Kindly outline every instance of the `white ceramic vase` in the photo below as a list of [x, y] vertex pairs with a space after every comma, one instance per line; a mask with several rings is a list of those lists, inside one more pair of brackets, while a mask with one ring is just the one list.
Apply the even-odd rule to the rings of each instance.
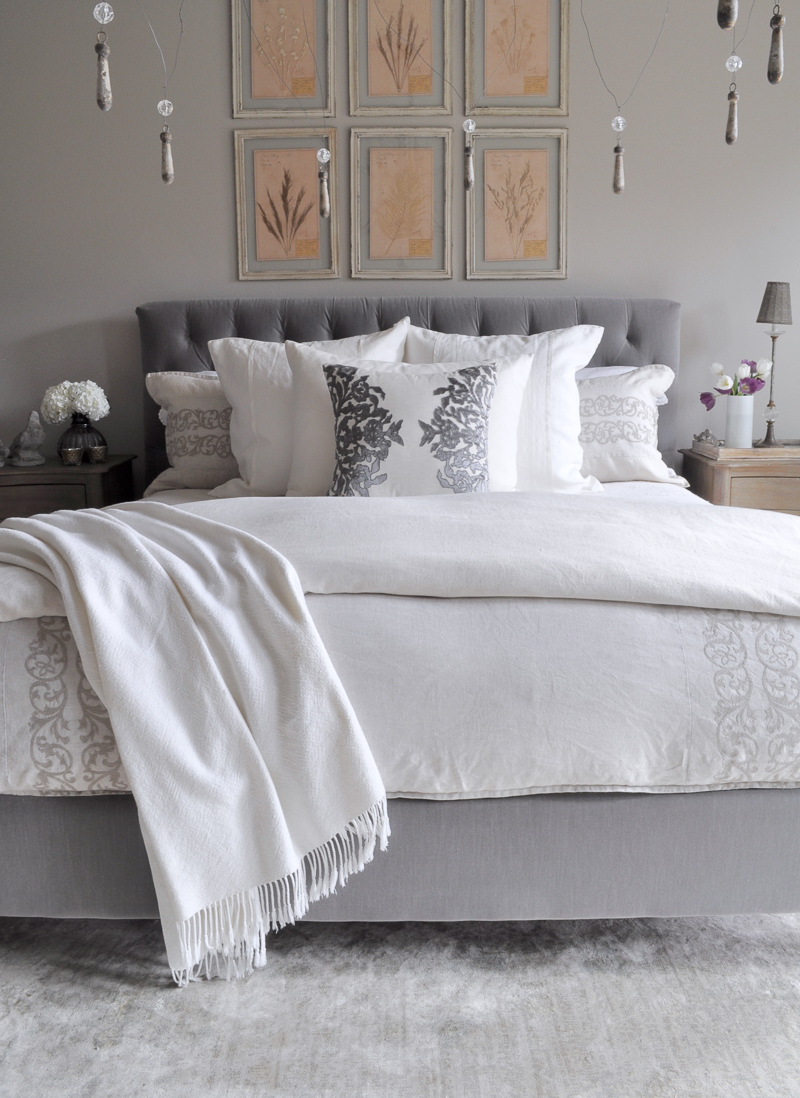
[[755, 396], [751, 395], [729, 395], [724, 398], [726, 409], [726, 419], [725, 446], [729, 448], [753, 448], [753, 422], [754, 402]]

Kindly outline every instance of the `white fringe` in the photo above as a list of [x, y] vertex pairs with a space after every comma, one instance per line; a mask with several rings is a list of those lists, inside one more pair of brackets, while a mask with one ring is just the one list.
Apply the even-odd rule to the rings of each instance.
[[201, 910], [177, 926], [184, 968], [172, 970], [173, 979], [180, 988], [199, 978], [243, 978], [266, 964], [266, 934], [304, 917], [310, 903], [336, 892], [336, 884], [345, 885], [350, 875], [361, 871], [373, 858], [376, 840], [383, 852], [387, 847], [390, 830], [385, 797], [345, 826], [342, 831], [306, 855], [297, 870], [281, 879], [231, 895]]

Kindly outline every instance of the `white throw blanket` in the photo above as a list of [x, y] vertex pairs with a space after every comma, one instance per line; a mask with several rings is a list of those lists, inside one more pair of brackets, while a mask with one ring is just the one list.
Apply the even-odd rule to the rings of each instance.
[[141, 504], [125, 510], [62, 512], [43, 518], [9, 520], [0, 530], [0, 560], [26, 571], [0, 567], [0, 602], [37, 591], [51, 610], [62, 601], [89, 681], [108, 710], [135, 799], [156, 888], [170, 967], [179, 985], [202, 974], [242, 975], [265, 963], [265, 933], [303, 915], [311, 901], [325, 895], [371, 860], [377, 840], [384, 849], [388, 834], [384, 788], [362, 732], [307, 611], [295, 570], [275, 551], [252, 536], [159, 504]]

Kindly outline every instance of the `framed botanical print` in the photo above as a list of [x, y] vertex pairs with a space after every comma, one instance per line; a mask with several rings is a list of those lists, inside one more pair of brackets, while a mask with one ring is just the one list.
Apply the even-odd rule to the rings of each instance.
[[329, 180], [331, 216], [324, 219], [320, 216], [317, 151], [324, 142], [332, 153], [332, 164], [336, 165], [336, 131], [330, 128], [318, 133], [308, 130], [266, 130], [235, 131], [239, 279], [301, 279], [338, 277], [338, 226], [335, 173], [331, 171]]
[[350, 114], [357, 115], [452, 114], [450, 45], [451, 0], [349, 0], [350, 78]]
[[567, 130], [475, 130], [473, 137], [475, 185], [467, 194], [467, 279], [566, 278], [566, 168]]
[[351, 135], [352, 271], [353, 278], [452, 278], [450, 157], [452, 129], [371, 129], [353, 130]]
[[263, 116], [330, 116], [334, 114], [332, 74], [334, 70], [333, 47], [333, 0], [232, 0], [233, 79], [234, 117]]
[[466, 114], [525, 115], [567, 115], [567, 50], [569, 21], [568, 0], [466, 0]]

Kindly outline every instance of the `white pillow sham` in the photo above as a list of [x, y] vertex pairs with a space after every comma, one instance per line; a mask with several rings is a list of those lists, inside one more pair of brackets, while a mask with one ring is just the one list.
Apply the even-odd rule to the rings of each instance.
[[327, 364], [322, 367], [332, 403], [335, 432], [335, 463], [330, 496], [398, 496], [485, 492], [490, 490], [489, 419], [497, 382], [497, 367], [493, 364], [462, 366], [410, 365], [402, 370], [377, 364]]
[[[617, 366], [599, 367], [586, 367], [577, 371], [576, 378], [579, 381], [586, 378], [601, 377], [605, 377], [630, 373], [640, 368], [636, 366]], [[659, 407], [668, 404], [667, 396], [661, 393], [656, 399], [656, 403]]]
[[[227, 398], [233, 409], [231, 420], [231, 446], [239, 468], [239, 476], [213, 491], [213, 495], [223, 497], [253, 495], [275, 496], [286, 494], [292, 461], [292, 376], [284, 344], [230, 337], [208, 342], [209, 350]], [[313, 341], [299, 346], [320, 348], [339, 356], [394, 361], [401, 361], [409, 323], [407, 316], [382, 332], [329, 341]]]
[[212, 489], [238, 475], [238, 467], [231, 450], [230, 428], [231, 408], [215, 371], [196, 372], [157, 372], [147, 374], [145, 380], [147, 391], [160, 407], [159, 417], [165, 428], [165, 442], [170, 468], [159, 474], [145, 490], [145, 498], [159, 491], [178, 488], [193, 488]]
[[579, 379], [581, 430], [580, 439], [584, 454], [583, 473], [604, 482], [627, 481], [656, 481], [688, 486], [688, 482], [674, 473], [665, 463], [658, 449], [658, 402], [675, 379], [673, 371], [665, 365], [654, 365], [634, 369], [624, 374]]
[[[294, 496], [326, 495], [332, 485], [336, 460], [335, 420], [331, 398], [323, 369], [327, 364], [353, 366], [363, 370], [381, 369], [383, 377], [388, 372], [409, 373], [412, 377], [419, 366], [421, 378], [435, 370], [458, 369], [466, 364], [414, 364], [349, 360], [333, 357], [330, 353], [287, 341], [286, 349], [293, 376], [294, 439], [292, 464], [287, 495]], [[496, 360], [497, 381], [489, 415], [489, 459], [491, 491], [514, 491], [517, 474], [517, 432], [521, 406], [532, 361], [529, 355]]]
[[406, 342], [405, 360], [409, 362], [485, 362], [516, 355], [531, 355], [533, 362], [523, 399], [519, 424], [517, 462], [517, 489], [521, 491], [598, 491], [602, 488], [594, 478], [582, 475], [583, 452], [578, 440], [580, 432], [579, 400], [575, 372], [590, 361], [602, 338], [603, 327], [583, 325], [531, 335], [469, 336], [437, 332], [411, 325]]

